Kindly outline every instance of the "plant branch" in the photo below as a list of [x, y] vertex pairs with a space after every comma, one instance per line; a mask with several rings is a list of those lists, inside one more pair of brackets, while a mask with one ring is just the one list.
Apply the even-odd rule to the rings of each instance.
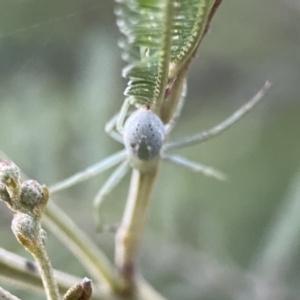
[[1, 287], [0, 288], [0, 300], [20, 300], [19, 298], [13, 295], [7, 291], [5, 290]]
[[12, 230], [14, 234], [19, 242], [34, 258], [37, 264], [39, 271], [48, 300], [58, 300], [59, 298], [58, 286], [54, 277], [53, 270], [51, 263], [46, 250], [45, 245], [46, 234], [41, 227], [40, 220], [38, 217], [33, 217], [29, 215], [21, 213], [14, 214], [14, 217], [12, 223]]
[[59, 298], [58, 289], [56, 281], [53, 274], [53, 269], [49, 258], [42, 240], [38, 239], [37, 243], [35, 248], [31, 253], [33, 256], [39, 267], [40, 273], [48, 299], [54, 300], [58, 300]]
[[129, 192], [124, 215], [116, 236], [115, 262], [119, 272], [123, 294], [127, 296], [132, 295], [135, 291], [135, 262], [137, 251], [143, 230], [146, 216], [149, 199], [154, 181], [156, 177], [156, 172], [148, 174], [144, 174], [139, 171], [134, 169], [132, 175]]
[[[42, 283], [38, 269], [35, 263], [15, 254], [1, 248], [0, 249], [0, 277], [9, 284], [13, 283], [17, 285], [26, 289], [30, 288], [32, 290], [42, 293], [44, 293], [44, 291]], [[77, 277], [71, 275], [54, 269], [54, 277], [58, 284], [60, 294], [65, 294], [70, 287], [81, 281], [81, 279]], [[98, 299], [113, 300], [113, 297], [109, 296], [98, 288], [94, 286], [93, 291], [93, 295], [91, 299], [95, 300]]]
[[46, 208], [43, 220], [45, 224], [57, 237], [78, 259], [81, 264], [85, 267], [89, 274], [95, 278], [99, 284], [104, 284], [112, 290], [117, 290], [116, 282], [111, 264], [106, 257], [84, 232], [74, 223], [72, 219], [59, 208], [54, 202], [50, 201]]
[[[103, 276], [108, 275], [107, 279], [104, 278], [105, 282], [117, 293], [120, 291], [120, 287], [116, 282], [113, 269], [106, 257], [101, 251], [85, 233], [81, 231], [75, 223], [58, 207], [52, 202], [50, 200], [45, 211], [43, 220], [46, 226], [59, 238], [74, 255], [85, 268], [90, 275], [95, 277], [99, 282], [103, 284]], [[138, 278], [137, 283], [137, 287], [139, 298], [137, 299], [150, 300], [166, 300], [161, 296], [145, 281], [141, 278]], [[110, 300], [115, 297], [107, 295], [107, 290], [100, 299]], [[95, 289], [93, 289], [93, 295], [91, 299], [94, 299], [95, 293]], [[63, 213], [64, 217], [60, 218]]]

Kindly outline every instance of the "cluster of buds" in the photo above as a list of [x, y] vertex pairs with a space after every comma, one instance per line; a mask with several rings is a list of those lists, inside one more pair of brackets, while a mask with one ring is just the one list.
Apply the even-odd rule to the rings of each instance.
[[[46, 233], [41, 227], [41, 218], [49, 198], [49, 191], [45, 185], [40, 185], [36, 180], [27, 180], [21, 183], [20, 176], [20, 169], [12, 161], [4, 160], [0, 162], [0, 200], [4, 201], [12, 211], [16, 213], [12, 222], [12, 230], [20, 244], [24, 246], [26, 250], [30, 252], [36, 260], [42, 279], [47, 296], [47, 299], [56, 300], [60, 299], [57, 284], [53, 275], [53, 270], [45, 248]], [[82, 282], [71, 287], [63, 298], [65, 300], [89, 300], [92, 293], [91, 280], [84, 278]]]
[[48, 190], [45, 185], [40, 185], [37, 181], [33, 180], [27, 180], [21, 183], [20, 176], [20, 170], [17, 165], [10, 161], [4, 160], [0, 162], [0, 199], [6, 202], [10, 209], [17, 213], [21, 213], [29, 215], [35, 218], [40, 219], [47, 203], [49, 196]]
[[46, 234], [40, 226], [40, 221], [49, 197], [48, 189], [44, 185], [40, 185], [36, 180], [27, 180], [21, 183], [20, 176], [20, 169], [13, 162], [6, 160], [0, 161], [0, 200], [3, 200], [12, 211], [16, 212], [12, 224], [12, 230], [21, 244], [29, 251], [33, 244], [38, 239], [44, 242]]

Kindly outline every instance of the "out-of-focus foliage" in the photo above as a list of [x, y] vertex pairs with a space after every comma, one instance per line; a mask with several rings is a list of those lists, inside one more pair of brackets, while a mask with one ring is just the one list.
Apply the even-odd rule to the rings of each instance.
[[[230, 176], [229, 182], [221, 183], [166, 163], [162, 165], [150, 206], [148, 223], [141, 251], [141, 267], [146, 278], [169, 299], [297, 299], [300, 279], [300, 249], [296, 242], [299, 238], [296, 224], [287, 225], [281, 236], [275, 234], [273, 228], [282, 228], [277, 225], [293, 219], [285, 205], [297, 197], [300, 144], [299, 134], [300, 122], [300, 67], [300, 5], [297, 1], [261, 0], [246, 1], [226, 0], [220, 7], [189, 71], [188, 97], [182, 116], [172, 137], [181, 137], [210, 127], [226, 117], [254, 94], [268, 77], [275, 83], [262, 104], [229, 131], [215, 140], [182, 151], [185, 156], [223, 170]], [[46, 184], [52, 184], [97, 161], [121, 147], [104, 133], [104, 125], [123, 103], [125, 82], [120, 76], [123, 64], [117, 42], [120, 37], [113, 12], [114, 2], [107, 0], [17, 1], [3, 0], [1, 4], [0, 31], [0, 147], [32, 178]], [[109, 174], [105, 173], [54, 197], [112, 258], [113, 252], [113, 236], [109, 234], [96, 235], [92, 218], [92, 198]], [[82, 276], [86, 275], [77, 262], [50, 233], [47, 247], [55, 267]], [[120, 219], [128, 187], [127, 179], [109, 198], [104, 208], [108, 214], [105, 219], [113, 223]], [[10, 232], [11, 213], [0, 202], [1, 246], [29, 257], [19, 246]], [[281, 245], [285, 260], [278, 261], [281, 255], [272, 254], [272, 269], [265, 254], [272, 248], [272, 243]], [[22, 291], [15, 291], [23, 299], [43, 299], [39, 296], [35, 298]]]

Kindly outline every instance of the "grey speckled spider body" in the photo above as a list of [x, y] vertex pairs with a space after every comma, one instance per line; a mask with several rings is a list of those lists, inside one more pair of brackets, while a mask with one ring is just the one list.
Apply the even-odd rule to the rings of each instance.
[[162, 148], [165, 136], [165, 130], [164, 125], [159, 117], [147, 107], [143, 106], [135, 111], [127, 120], [124, 126], [123, 135], [123, 139], [127, 154], [130, 159], [132, 157], [143, 161], [148, 161], [155, 158], [159, 155]]

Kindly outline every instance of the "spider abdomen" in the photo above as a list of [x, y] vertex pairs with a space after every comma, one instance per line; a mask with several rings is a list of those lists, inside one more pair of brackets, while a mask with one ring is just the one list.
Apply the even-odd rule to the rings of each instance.
[[130, 157], [144, 161], [148, 161], [158, 156], [162, 147], [164, 139], [165, 133], [164, 126], [160, 118], [156, 114], [146, 107], [141, 107], [133, 113], [127, 120], [124, 126], [123, 138], [125, 147], [129, 156]]

